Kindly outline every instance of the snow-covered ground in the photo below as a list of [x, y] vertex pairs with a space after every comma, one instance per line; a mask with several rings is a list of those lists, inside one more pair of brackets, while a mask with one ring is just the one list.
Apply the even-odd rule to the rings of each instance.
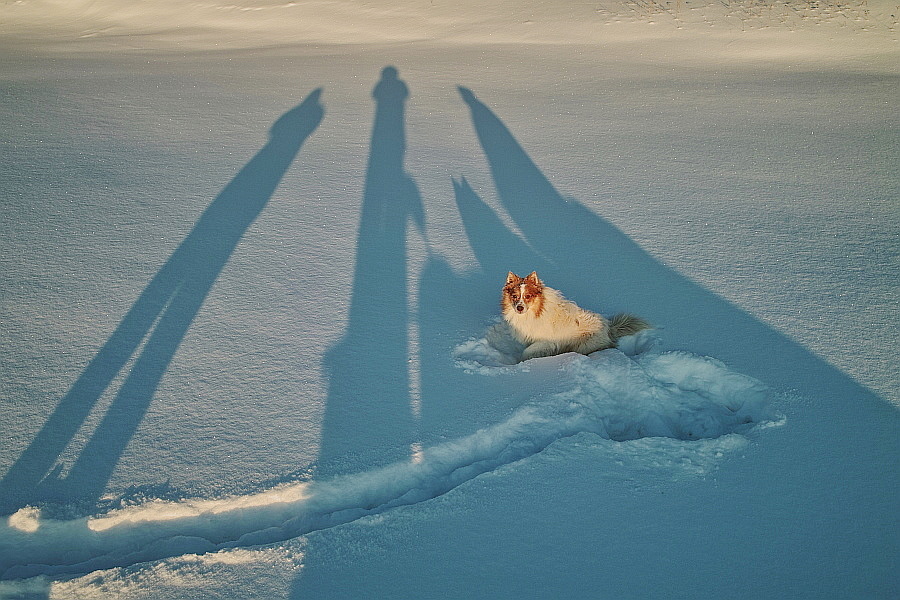
[[[178, 2], [22, 0], [0, 4], [0, 194], [5, 212], [0, 239], [0, 515], [0, 598], [895, 598], [900, 596], [900, 395], [895, 346], [900, 318], [900, 119], [900, 7], [888, 1], [810, 2], [442, 2]], [[608, 314], [628, 309], [658, 326], [609, 351], [515, 362], [516, 347], [494, 329], [506, 271], [533, 271], [581, 305]]]

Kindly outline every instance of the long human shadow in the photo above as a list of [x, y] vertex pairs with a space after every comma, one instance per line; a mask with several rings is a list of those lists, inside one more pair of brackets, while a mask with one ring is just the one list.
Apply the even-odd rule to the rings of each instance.
[[[282, 177], [303, 144], [321, 122], [324, 112], [320, 103], [321, 89], [314, 90], [303, 102], [280, 117], [271, 128], [268, 142], [241, 170], [206, 209], [194, 227], [145, 288], [109, 338], [62, 399], [34, 439], [5, 475], [0, 486], [0, 514], [11, 512], [28, 503], [57, 499], [89, 508], [101, 496], [120, 457], [143, 418], [167, 368], [207, 294], [245, 232], [267, 204]], [[103, 394], [122, 373], [135, 355], [134, 363], [96, 429], [64, 478], [58, 477], [57, 460]]]
[[[736, 306], [657, 261], [620, 230], [577, 201], [560, 195], [502, 122], [470, 89], [458, 88], [470, 110], [475, 132], [485, 155], [502, 206], [518, 226], [530, 248], [552, 264], [552, 272], [545, 273], [545, 280], [587, 307], [604, 312], [627, 310], [640, 314], [663, 329], [666, 346], [715, 357], [783, 392], [798, 393], [811, 401], [803, 410], [787, 405], [788, 421], [777, 449], [756, 458], [768, 462], [760, 471], [764, 477], [739, 484], [733, 511], [752, 513], [762, 502], [773, 505], [771, 514], [794, 515], [787, 520], [799, 540], [818, 536], [818, 523], [842, 523], [855, 514], [869, 514], [864, 524], [860, 522], [834, 533], [835, 539], [862, 541], [846, 546], [849, 554], [883, 557], [894, 542], [883, 526], [893, 509], [884, 503], [884, 488], [898, 481], [897, 461], [900, 456], [900, 421], [895, 407], [813, 353]], [[489, 243], [498, 234], [471, 223], [466, 228], [473, 249], [484, 264], [499, 260]], [[822, 513], [810, 518], [796, 499], [810, 493], [827, 493], [830, 501], [815, 506]], [[811, 481], [822, 482], [823, 490], [807, 490], [797, 487]], [[760, 528], [760, 539], [774, 536], [779, 532]], [[841, 485], [832, 485], [835, 472], [841, 474]], [[800, 440], [822, 440], [822, 444], [806, 444]], [[830, 443], [848, 437], [853, 443]]]
[[410, 389], [409, 360], [410, 307], [407, 270], [407, 234], [410, 223], [424, 229], [424, 211], [417, 185], [404, 169], [406, 145], [405, 107], [409, 92], [394, 67], [385, 67], [372, 93], [375, 103], [375, 110], [357, 240], [356, 259], [347, 325], [344, 337], [326, 353], [323, 363], [327, 374], [329, 388], [323, 419], [316, 475], [320, 477], [365, 470], [376, 464], [409, 458], [410, 445], [414, 442], [414, 419]]
[[[574, 199], [562, 197], [535, 164], [501, 120], [467, 88], [459, 87], [461, 95], [470, 109], [475, 131], [488, 163], [500, 202], [522, 232], [530, 247], [554, 266], [555, 272], [546, 274], [546, 280], [577, 300], [605, 312], [625, 310], [639, 313], [678, 338], [678, 344], [696, 352], [716, 356], [741, 367], [744, 372], [787, 389], [796, 387], [798, 368], [819, 373], [823, 377], [802, 379], [814, 386], [810, 393], [833, 397], [836, 385], [849, 401], [877, 398], [874, 394], [803, 347], [734, 305], [659, 262], [616, 227]], [[486, 257], [486, 239], [469, 239], [479, 257]], [[484, 236], [475, 225], [466, 225], [469, 236]], [[748, 347], [750, 343], [766, 348], [762, 352]]]
[[[461, 96], [470, 108], [475, 131], [487, 159], [499, 198], [504, 208], [522, 232], [531, 248], [555, 265], [555, 273], [547, 273], [548, 282], [574, 298], [597, 300], [605, 311], [638, 310], [652, 318], [658, 303], [645, 290], [661, 277], [671, 277], [674, 273], [654, 259], [613, 225], [601, 219], [578, 201], [561, 196], [500, 120], [466, 88], [460, 87]], [[469, 240], [474, 249], [480, 244], [477, 240]]]

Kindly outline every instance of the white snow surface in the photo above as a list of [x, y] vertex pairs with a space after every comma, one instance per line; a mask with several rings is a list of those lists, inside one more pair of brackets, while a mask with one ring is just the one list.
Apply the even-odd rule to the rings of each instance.
[[[2, 224], [0, 298], [0, 598], [900, 598], [900, 520], [897, 502], [900, 426], [895, 344], [900, 320], [900, 163], [898, 7], [890, 2], [630, 2], [468, 1], [175, 2], [18, 0], [0, 5], [0, 119]], [[497, 315], [506, 271], [531, 272], [587, 309], [638, 314], [656, 326], [592, 356], [570, 354], [525, 361]]]

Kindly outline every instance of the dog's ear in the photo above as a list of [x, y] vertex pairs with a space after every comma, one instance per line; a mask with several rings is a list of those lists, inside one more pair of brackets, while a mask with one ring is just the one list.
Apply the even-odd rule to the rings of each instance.
[[517, 275], [510, 271], [509, 271], [507, 276], [506, 285], [508, 285], [519, 280], [520, 279]]
[[539, 278], [536, 272], [537, 271], [533, 271], [525, 278], [525, 282], [526, 281], [540, 287], [544, 286], [542, 282]]

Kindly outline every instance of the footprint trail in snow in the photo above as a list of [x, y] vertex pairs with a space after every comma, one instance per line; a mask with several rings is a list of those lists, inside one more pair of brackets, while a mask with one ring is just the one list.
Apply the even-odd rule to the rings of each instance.
[[[506, 420], [461, 438], [426, 449], [413, 460], [329, 480], [287, 484], [259, 493], [214, 500], [157, 501], [94, 516], [64, 521], [41, 519], [38, 509], [26, 508], [15, 513], [0, 528], [0, 579], [18, 579], [41, 575], [75, 574], [181, 555], [278, 542], [382, 512], [435, 498], [482, 474], [539, 453], [555, 441], [587, 431], [615, 442], [651, 437], [697, 440], [735, 436], [777, 421], [766, 387], [755, 379], [733, 372], [716, 360], [681, 352], [642, 352], [629, 357], [629, 342], [620, 350], [605, 350], [589, 357], [571, 354], [537, 360], [547, 367], [563, 370], [567, 387], [515, 410]], [[515, 377], [515, 373], [532, 368], [528, 363], [515, 365], [499, 344], [484, 339], [468, 342], [455, 349], [459, 365], [473, 372]], [[630, 341], [630, 349], [636, 353], [640, 344]]]

